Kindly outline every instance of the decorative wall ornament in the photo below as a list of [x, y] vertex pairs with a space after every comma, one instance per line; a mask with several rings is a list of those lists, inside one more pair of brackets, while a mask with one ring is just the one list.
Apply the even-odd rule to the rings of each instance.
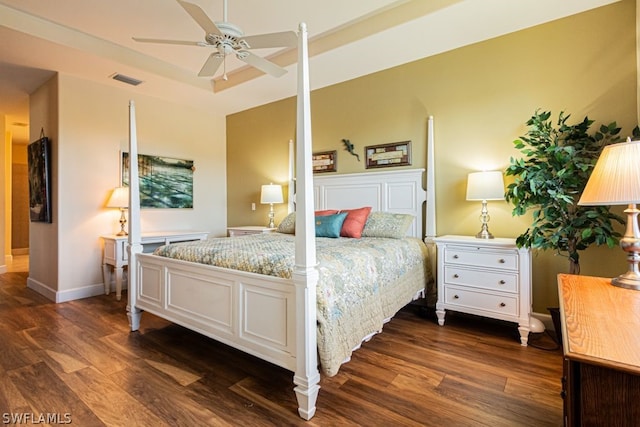
[[352, 155], [356, 157], [359, 162], [360, 160], [360, 158], [358, 154], [354, 152], [355, 146], [347, 139], [342, 139], [342, 141], [345, 146], [345, 150], [349, 152]]

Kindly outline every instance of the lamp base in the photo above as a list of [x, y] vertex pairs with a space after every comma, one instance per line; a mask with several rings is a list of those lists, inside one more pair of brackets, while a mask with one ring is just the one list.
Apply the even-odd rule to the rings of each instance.
[[635, 290], [640, 290], [640, 275], [633, 272], [627, 272], [611, 280], [611, 284], [618, 287]]
[[635, 204], [629, 204], [627, 209], [624, 211], [627, 215], [627, 222], [625, 234], [620, 241], [620, 246], [627, 254], [628, 271], [619, 276], [611, 280], [611, 284], [615, 286], [635, 290], [640, 290], [640, 229], [638, 223], [638, 214], [640, 213]]
[[124, 236], [128, 235], [127, 231], [125, 231], [126, 222], [127, 222], [124, 211], [124, 209], [121, 209], [121, 216], [119, 221], [121, 228], [120, 232], [117, 233], [116, 236]]
[[482, 224], [480, 232], [476, 233], [476, 238], [485, 239], [493, 239], [494, 237], [489, 231], [488, 227], [488, 223], [490, 219], [488, 212], [487, 205], [487, 201], [483, 199], [482, 204], [482, 208], [480, 218]]
[[481, 239], [493, 239], [494, 237], [489, 231], [489, 230], [483, 227], [480, 232], [477, 233], [475, 237]]

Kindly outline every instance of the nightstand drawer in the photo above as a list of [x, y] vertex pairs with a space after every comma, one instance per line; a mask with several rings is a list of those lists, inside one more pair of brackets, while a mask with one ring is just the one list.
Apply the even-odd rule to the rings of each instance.
[[474, 248], [467, 246], [462, 246], [448, 245], [445, 250], [445, 263], [454, 264], [511, 270], [518, 270], [518, 255], [513, 251], [495, 250], [484, 248]]
[[513, 293], [518, 293], [518, 274], [498, 271], [486, 271], [451, 265], [445, 265], [444, 283], [447, 284], [461, 285], [492, 290], [496, 290]]
[[518, 298], [507, 296], [480, 292], [476, 292], [450, 286], [445, 286], [445, 303], [453, 308], [453, 306], [477, 310], [483, 310], [504, 315], [518, 316]]

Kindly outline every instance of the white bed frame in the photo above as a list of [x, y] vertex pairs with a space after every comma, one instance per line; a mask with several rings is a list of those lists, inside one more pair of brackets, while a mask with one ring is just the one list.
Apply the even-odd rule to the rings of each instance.
[[[423, 202], [427, 201], [426, 239], [435, 237], [435, 199], [433, 175], [433, 119], [429, 117], [427, 160], [427, 192], [423, 190], [424, 169], [313, 177], [306, 26], [300, 23], [299, 34], [296, 170], [296, 234], [295, 267], [291, 280], [181, 261], [142, 253], [137, 161], [130, 164], [129, 237], [129, 300], [127, 308], [131, 330], [139, 330], [142, 311], [147, 311], [294, 372], [294, 381], [299, 415], [307, 421], [315, 414], [320, 378], [317, 361], [316, 330], [316, 287], [317, 281], [314, 209], [344, 209], [370, 205], [375, 210], [414, 214], [416, 218], [409, 234], [422, 237], [423, 217]], [[134, 104], [131, 100], [129, 151], [131, 158], [136, 158], [138, 153]]]

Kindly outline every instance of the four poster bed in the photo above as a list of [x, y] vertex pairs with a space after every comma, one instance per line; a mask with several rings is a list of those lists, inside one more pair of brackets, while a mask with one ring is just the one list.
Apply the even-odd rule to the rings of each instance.
[[[422, 236], [424, 219], [423, 204], [426, 200], [426, 238], [435, 238], [435, 199], [433, 174], [433, 120], [429, 117], [427, 157], [427, 191], [423, 191], [424, 169], [415, 169], [313, 177], [306, 26], [301, 23], [299, 31], [296, 162], [296, 210], [283, 221], [278, 232], [274, 234], [211, 239], [203, 242], [169, 245], [159, 248], [152, 254], [142, 254], [137, 161], [130, 164], [129, 283], [127, 310], [132, 331], [139, 330], [142, 311], [147, 311], [294, 372], [294, 381], [299, 415], [307, 420], [314, 416], [319, 388], [318, 356], [323, 373], [333, 376], [360, 344], [382, 329], [382, 324], [413, 299], [423, 296], [431, 274], [431, 265]], [[371, 207], [360, 238], [316, 237], [316, 210], [331, 210], [326, 220], [344, 219], [360, 206]], [[137, 158], [135, 107], [131, 101], [129, 151], [131, 158]], [[388, 234], [388, 225], [400, 221], [402, 236]], [[244, 268], [257, 258], [258, 267]]]

